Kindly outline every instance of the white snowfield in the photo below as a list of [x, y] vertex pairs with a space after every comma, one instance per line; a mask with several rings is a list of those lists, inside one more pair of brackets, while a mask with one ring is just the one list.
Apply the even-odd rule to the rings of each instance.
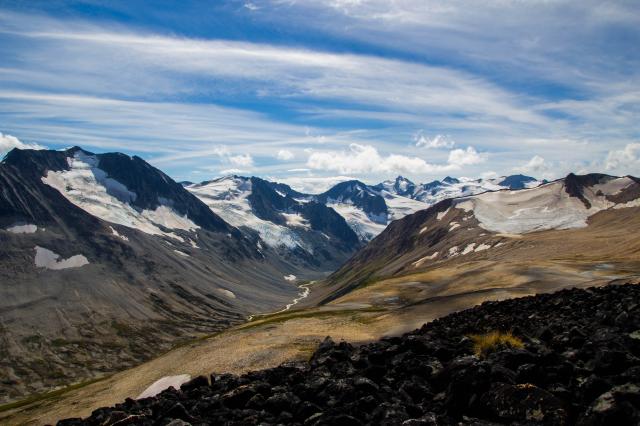
[[283, 277], [287, 281], [293, 282], [296, 281], [297, 277], [295, 275], [291, 274]]
[[67, 159], [70, 169], [65, 171], [49, 171], [42, 181], [46, 184], [56, 189], [72, 203], [93, 215], [103, 220], [136, 229], [151, 235], [164, 235], [182, 241], [182, 238], [172, 233], [162, 231], [157, 225], [170, 229], [179, 229], [187, 231], [193, 231], [200, 228], [185, 216], [180, 215], [167, 205], [161, 205], [155, 210], [136, 210], [129, 203], [136, 200], [137, 195], [119, 182], [107, 176], [106, 172], [99, 168], [99, 159], [95, 156], [79, 151], [74, 156]]
[[421, 210], [422, 210], [428, 207], [422, 202], [406, 197], [395, 195], [385, 191], [381, 191], [381, 195], [384, 197], [390, 214], [389, 221], [397, 220]]
[[18, 234], [30, 234], [35, 233], [38, 229], [39, 228], [35, 225], [31, 224], [27, 224], [23, 225], [14, 225], [7, 228], [5, 228], [5, 230], [11, 233]]
[[631, 179], [624, 177], [613, 179], [606, 183], [584, 189], [584, 196], [591, 203], [591, 208], [587, 208], [583, 202], [576, 197], [571, 197], [565, 190], [563, 181], [557, 181], [535, 188], [516, 191], [505, 191], [489, 192], [456, 200], [455, 207], [472, 213], [480, 223], [480, 227], [493, 232], [507, 234], [520, 234], [553, 229], [568, 229], [586, 227], [588, 218], [597, 213], [607, 209], [633, 207], [640, 206], [638, 199], [622, 204], [617, 204], [606, 199], [606, 195], [615, 195], [635, 182]]
[[340, 203], [338, 204], [327, 204], [327, 206], [334, 209], [338, 214], [344, 218], [347, 223], [360, 238], [366, 241], [371, 240], [385, 229], [387, 225], [386, 223], [380, 223], [373, 220], [362, 210], [351, 204]]
[[[193, 184], [185, 188], [206, 204], [210, 209], [228, 223], [236, 227], [247, 227], [256, 231], [265, 244], [271, 247], [286, 247], [290, 249], [301, 248], [310, 252], [295, 231], [285, 226], [280, 225], [258, 218], [253, 212], [247, 198], [251, 193], [252, 184], [249, 179], [233, 176], [229, 176], [202, 184]], [[311, 225], [298, 214], [286, 214], [285, 218], [288, 224], [294, 228], [308, 229]]]
[[[497, 185], [505, 179], [505, 176], [489, 179], [473, 179], [464, 177], [458, 178], [459, 182], [445, 183], [444, 181], [441, 186], [437, 187], [435, 193], [432, 193], [433, 190], [426, 190], [423, 188], [418, 189], [414, 195], [415, 199], [423, 202], [430, 206], [435, 204], [445, 199], [462, 197], [482, 193], [488, 191], [495, 191], [505, 189], [505, 187]], [[525, 187], [532, 188], [541, 184], [541, 181], [533, 181], [525, 184]]]
[[[425, 203], [392, 193], [386, 189], [378, 191], [371, 191], [383, 197], [387, 206], [388, 215], [379, 215], [367, 214], [361, 209], [354, 205], [350, 199], [344, 200], [340, 197], [339, 199], [327, 199], [327, 206], [332, 208], [345, 219], [347, 223], [361, 239], [368, 241], [372, 239], [383, 231], [391, 221], [397, 220], [428, 207]], [[357, 185], [351, 188], [351, 192], [358, 192], [358, 196], [362, 196], [366, 190]]]
[[37, 246], [35, 248], [36, 252], [34, 260], [36, 267], [49, 269], [52, 270], [60, 270], [72, 268], [78, 268], [90, 263], [84, 255], [75, 255], [67, 259], [59, 260], [60, 255], [43, 247]]
[[163, 377], [152, 384], [139, 395], [136, 399], [140, 399], [152, 397], [157, 395], [163, 391], [172, 387], [179, 389], [181, 385], [189, 381], [192, 377], [188, 374], [181, 374], [183, 375], [167, 376]]

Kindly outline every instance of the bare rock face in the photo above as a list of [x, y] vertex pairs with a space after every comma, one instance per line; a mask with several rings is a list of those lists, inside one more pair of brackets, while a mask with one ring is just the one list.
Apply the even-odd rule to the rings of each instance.
[[[241, 376], [223, 375], [197, 378], [177, 389], [170, 388], [155, 397], [135, 401], [129, 399], [115, 407], [98, 409], [87, 419], [60, 420], [59, 425], [125, 424], [194, 424], [399, 425], [487, 425], [505, 424], [526, 425], [634, 425], [640, 420], [640, 285], [611, 286], [602, 288], [564, 290], [557, 293], [498, 302], [488, 302], [478, 307], [447, 316], [410, 333], [358, 347], [326, 338], [307, 363], [290, 364]], [[501, 347], [481, 358], [475, 355], [470, 334], [508, 329], [525, 344], [522, 348]]]

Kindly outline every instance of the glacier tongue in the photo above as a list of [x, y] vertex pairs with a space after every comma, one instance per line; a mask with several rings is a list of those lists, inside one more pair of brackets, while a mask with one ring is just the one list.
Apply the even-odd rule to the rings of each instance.
[[[310, 250], [292, 229], [260, 218], [253, 213], [248, 198], [252, 190], [252, 184], [251, 179], [234, 176], [229, 176], [201, 184], [190, 185], [186, 188], [196, 196], [225, 221], [235, 227], [247, 227], [256, 231], [264, 242], [271, 247], [279, 247], [283, 246], [290, 249], [300, 248], [309, 252]], [[309, 224], [298, 215], [292, 214], [284, 214], [288, 224], [295, 227], [308, 228]]]

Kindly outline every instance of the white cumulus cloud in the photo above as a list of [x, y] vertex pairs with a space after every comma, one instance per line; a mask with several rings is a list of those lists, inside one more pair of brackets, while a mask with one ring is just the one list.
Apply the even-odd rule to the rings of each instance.
[[285, 149], [280, 149], [282, 150], [279, 150], [276, 157], [278, 157], [276, 158], [283, 161], [287, 161], [290, 160], [294, 158], [294, 154], [290, 151]]
[[623, 149], [617, 150], [613, 150], [609, 152], [605, 161], [605, 168], [608, 170], [618, 171], [619, 172], [624, 173], [637, 174], [640, 169], [640, 143], [631, 143], [626, 145]]
[[239, 169], [235, 168], [231, 168], [229, 169], [224, 169], [219, 171], [219, 174], [223, 176], [248, 174], [248, 170]]
[[229, 156], [228, 159], [230, 163], [236, 166], [243, 167], [252, 167], [253, 165], [253, 159], [251, 155], [247, 154], [243, 154], [241, 155], [237, 155]]
[[441, 149], [443, 148], [450, 149], [454, 147], [455, 143], [449, 136], [445, 135], [438, 134], [432, 138], [427, 137], [421, 130], [414, 137], [414, 142], [417, 147], [422, 147], [436, 149]]
[[41, 145], [30, 143], [25, 143], [21, 141], [16, 137], [11, 135], [0, 133], [0, 157], [2, 157], [11, 150], [15, 148], [20, 149], [37, 149], [35, 150], [47, 149]]
[[435, 173], [459, 169], [461, 166], [477, 164], [484, 161], [485, 157], [472, 147], [465, 149], [457, 149], [450, 152], [448, 164], [432, 164], [419, 157], [394, 154], [385, 156], [380, 154], [374, 146], [351, 143], [347, 151], [335, 151], [313, 152], [309, 155], [307, 166], [312, 169], [330, 171], [335, 171], [346, 174], [385, 173]]
[[486, 161], [486, 155], [479, 153], [472, 147], [468, 147], [465, 149], [457, 149], [450, 151], [449, 156], [448, 163], [453, 166], [460, 167], [460, 166], [473, 165], [481, 163]]
[[348, 176], [339, 175], [335, 176], [292, 176], [283, 178], [267, 177], [269, 180], [287, 184], [296, 190], [305, 193], [314, 194], [318, 194], [323, 192], [335, 185], [342, 182], [356, 179], [354, 176]]
[[537, 178], [543, 178], [548, 179], [553, 177], [552, 170], [552, 165], [542, 157], [539, 155], [534, 155], [528, 162], [521, 166], [514, 169], [517, 172], [522, 173], [527, 175], [531, 175]]

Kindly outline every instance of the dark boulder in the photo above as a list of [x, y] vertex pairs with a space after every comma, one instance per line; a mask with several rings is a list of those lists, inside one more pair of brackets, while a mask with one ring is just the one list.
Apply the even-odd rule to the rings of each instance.
[[481, 400], [487, 409], [500, 422], [526, 422], [553, 425], [563, 425], [567, 423], [567, 414], [561, 401], [550, 393], [534, 385], [528, 384], [511, 385], [498, 383], [493, 385], [490, 390]]

